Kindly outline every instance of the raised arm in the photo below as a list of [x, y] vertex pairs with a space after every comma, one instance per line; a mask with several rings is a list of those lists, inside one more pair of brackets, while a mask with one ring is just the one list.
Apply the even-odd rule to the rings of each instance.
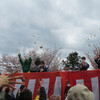
[[19, 71], [17, 70], [12, 73], [8, 75], [3, 74], [1, 75], [0, 76], [0, 87], [7, 86], [11, 86], [9, 87], [15, 88], [15, 87], [11, 85], [13, 84], [22, 84], [22, 82], [13, 81], [11, 80], [18, 79], [22, 79], [24, 77], [22, 75], [18, 76], [11, 77], [14, 75]]
[[24, 62], [21, 57], [21, 54], [18, 54], [19, 59], [21, 64], [22, 64], [23, 66]]
[[39, 80], [40, 88], [40, 99], [38, 100], [46, 100], [46, 92], [44, 87], [43, 86], [43, 80], [41, 80], [40, 82]]
[[30, 57], [29, 57], [29, 64], [30, 66], [32, 62], [32, 58]]

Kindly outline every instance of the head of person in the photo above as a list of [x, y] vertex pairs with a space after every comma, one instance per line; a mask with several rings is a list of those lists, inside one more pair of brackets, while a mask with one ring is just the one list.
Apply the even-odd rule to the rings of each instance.
[[4, 91], [7, 93], [9, 93], [9, 87], [6, 87], [8, 88]]
[[61, 100], [61, 96], [59, 94], [57, 97], [56, 95], [56, 100]]
[[50, 98], [50, 100], [56, 100], [56, 96], [55, 95], [51, 95]]
[[84, 61], [86, 60], [86, 57], [83, 57], [81, 58], [83, 62]]
[[64, 67], [64, 70], [70, 70], [70, 67], [67, 63]]
[[45, 64], [44, 61], [41, 61], [41, 65], [44, 65]]
[[25, 63], [26, 65], [30, 62], [29, 61], [28, 59], [25, 59]]
[[40, 95], [40, 87], [37, 91], [37, 95]]
[[99, 54], [98, 59], [100, 59], [100, 55]]
[[89, 91], [89, 90], [86, 86], [79, 84], [77, 85], [76, 85], [69, 89], [67, 96], [65, 100], [93, 100], [94, 99], [94, 95], [93, 92]]
[[40, 61], [41, 63], [40, 58], [36, 58], [35, 63], [34, 61], [35, 65], [39, 66], [37, 65], [40, 65]]
[[27, 88], [25, 89], [21, 92], [20, 91], [19, 99], [17, 100], [32, 100], [32, 92], [28, 89]]

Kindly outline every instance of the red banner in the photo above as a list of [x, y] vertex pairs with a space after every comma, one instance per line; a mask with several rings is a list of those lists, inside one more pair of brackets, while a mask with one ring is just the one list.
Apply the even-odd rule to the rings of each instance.
[[[66, 85], [67, 81], [71, 81], [70, 82], [71, 87], [77, 84], [83, 84], [88, 87], [91, 91], [93, 91], [95, 95], [95, 99], [93, 100], [99, 100], [100, 90], [99, 85], [100, 87], [100, 70], [94, 70], [92, 71], [68, 71], [60, 72], [62, 71], [58, 72], [48, 72], [32, 73], [25, 73], [21, 74], [25, 76], [23, 77], [27, 77], [26, 86], [26, 87], [32, 91], [33, 95], [33, 100], [34, 100], [35, 97], [37, 93], [37, 89], [39, 88], [38, 79], [43, 79], [43, 86], [45, 87], [47, 95], [47, 96], [49, 99], [52, 94], [56, 95], [60, 95], [62, 96], [62, 100], [64, 100], [64, 92]], [[20, 86], [21, 85], [16, 84], [15, 87], [18, 89], [15, 91], [14, 92], [15, 95], [18, 90]], [[16, 81], [20, 81], [22, 80], [18, 80]], [[19, 75], [21, 75], [20, 73]]]

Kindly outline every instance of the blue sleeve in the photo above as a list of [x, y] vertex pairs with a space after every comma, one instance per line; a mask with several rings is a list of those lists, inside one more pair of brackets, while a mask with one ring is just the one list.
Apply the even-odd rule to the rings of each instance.
[[46, 65], [44, 68], [44, 72], [48, 72], [48, 67]]
[[89, 68], [89, 64], [87, 63], [86, 62], [86, 67]]
[[79, 64], [78, 67], [79, 69], [82, 64]]

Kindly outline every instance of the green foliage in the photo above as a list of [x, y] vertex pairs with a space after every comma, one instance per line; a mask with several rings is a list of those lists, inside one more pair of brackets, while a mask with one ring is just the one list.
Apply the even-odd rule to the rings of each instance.
[[67, 56], [65, 62], [63, 59], [63, 63], [65, 66], [69, 66], [73, 68], [73, 69], [77, 66], [78, 66], [81, 60], [81, 57], [77, 55], [79, 54], [77, 52], [73, 52], [69, 54], [68, 57]]

